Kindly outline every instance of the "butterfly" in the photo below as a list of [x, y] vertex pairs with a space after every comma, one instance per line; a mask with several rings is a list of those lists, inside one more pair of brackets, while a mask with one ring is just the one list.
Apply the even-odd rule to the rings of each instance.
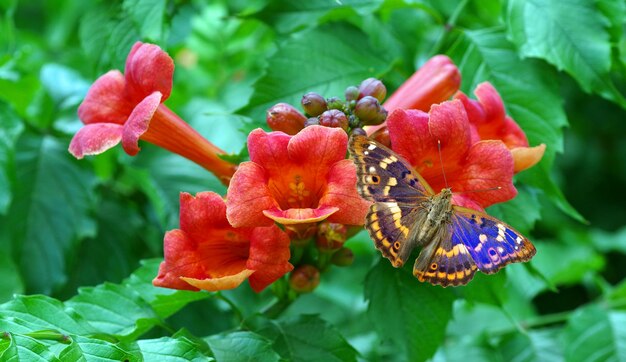
[[529, 240], [504, 222], [484, 213], [452, 204], [452, 190], [446, 187], [436, 194], [423, 177], [398, 155], [386, 147], [362, 135], [353, 135], [350, 140], [349, 150], [357, 169], [357, 189], [362, 198], [373, 202], [366, 217], [365, 226], [379, 251], [396, 267], [402, 267], [415, 247], [422, 246], [421, 251], [414, 264], [413, 273], [420, 281], [443, 286], [455, 286], [468, 284], [478, 270], [487, 274], [493, 274], [509, 263], [529, 261], [537, 251]]

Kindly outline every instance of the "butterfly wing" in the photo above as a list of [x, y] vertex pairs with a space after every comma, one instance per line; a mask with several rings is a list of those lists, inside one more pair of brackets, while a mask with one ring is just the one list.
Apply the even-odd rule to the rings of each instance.
[[412, 230], [425, 216], [420, 207], [433, 192], [428, 185], [417, 172], [413, 171], [410, 165], [386, 147], [364, 136], [355, 135], [350, 138], [349, 150], [357, 169], [357, 188], [359, 193], [363, 198], [374, 202], [371, 206], [365, 221], [365, 226], [374, 242], [377, 249], [381, 251], [382, 255], [390, 260], [395, 267], [400, 267], [405, 263], [416, 243]]
[[528, 261], [535, 255], [536, 249], [529, 240], [510, 226], [494, 217], [465, 208], [454, 206], [455, 212], [453, 219], [453, 226], [454, 238], [461, 241], [466, 247], [473, 259], [478, 269], [484, 273], [489, 274], [495, 273], [506, 265], [511, 263]]
[[376, 202], [389, 202], [406, 203], [415, 205], [425, 197], [433, 195], [433, 191], [423, 178], [416, 172], [412, 168], [408, 163], [386, 147], [364, 136], [355, 135], [350, 138], [349, 149], [357, 169], [357, 188], [360, 195], [365, 199]]
[[450, 285], [455, 286], [467, 284], [473, 277], [477, 269], [477, 266], [463, 240], [459, 238], [458, 234], [454, 232], [454, 225], [447, 225], [445, 231], [434, 238], [432, 242], [425, 246], [420, 253], [414, 264], [413, 273], [418, 280], [436, 285], [437, 284], [446, 287]]
[[521, 234], [505, 223], [491, 216], [469, 209], [453, 206], [454, 214], [448, 230], [449, 234], [436, 239], [422, 250], [415, 263], [413, 274], [420, 280], [444, 286], [453, 285], [465, 285], [472, 279], [477, 269], [487, 274], [495, 273], [508, 264], [516, 262], [524, 262], [529, 260], [535, 255], [536, 250], [530, 241]]

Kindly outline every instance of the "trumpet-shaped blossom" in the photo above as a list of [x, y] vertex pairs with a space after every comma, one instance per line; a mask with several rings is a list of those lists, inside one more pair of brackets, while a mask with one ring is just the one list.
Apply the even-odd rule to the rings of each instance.
[[395, 110], [388, 118], [387, 123], [392, 149], [405, 158], [424, 178], [436, 193], [446, 187], [452, 187], [454, 204], [482, 211], [486, 207], [499, 202], [503, 202], [513, 198], [517, 192], [512, 182], [513, 172], [513, 159], [511, 153], [502, 141], [497, 140], [477, 141], [478, 136], [472, 128], [462, 103], [456, 100], [433, 105], [429, 113], [417, 110]]
[[545, 150], [545, 143], [535, 147], [529, 147], [529, 143], [525, 134], [516, 122], [506, 114], [503, 101], [495, 88], [488, 82], [483, 82], [477, 86], [474, 92], [478, 100], [473, 100], [469, 98], [463, 92], [457, 92], [454, 97], [462, 102], [468, 115], [470, 123], [482, 140], [501, 140], [511, 151], [513, 155], [515, 166], [515, 173], [532, 166], [541, 160]]
[[164, 246], [165, 261], [161, 263], [158, 274], [152, 283], [156, 286], [178, 289], [215, 291], [235, 288], [247, 279], [254, 290], [258, 292], [294, 268], [288, 261], [290, 257], [289, 237], [275, 225], [265, 227], [243, 228], [232, 228], [226, 217], [226, 205], [220, 196], [211, 192], [201, 192], [194, 197], [186, 193], [180, 193], [180, 229], [170, 231], [165, 235]]
[[169, 97], [171, 92], [174, 67], [173, 60], [156, 45], [136, 42], [127, 57], [124, 75], [116, 70], [112, 70], [99, 77], [90, 88], [78, 111], [78, 116], [85, 125], [74, 135], [68, 150], [79, 159], [87, 155], [99, 154], [120, 143], [128, 155], [136, 155], [140, 149], [138, 145], [139, 138], [192, 160], [218, 176], [226, 184], [237, 167], [219, 158], [224, 152], [204, 138], [162, 103]]
[[232, 178], [227, 197], [227, 211], [228, 219], [234, 227], [268, 226], [276, 222], [286, 225], [308, 224], [327, 219], [331, 222], [352, 225], [362, 225], [370, 203], [360, 198], [356, 190], [356, 169], [351, 160], [345, 158], [347, 149], [347, 135], [342, 129], [319, 126], [309, 126], [293, 136], [280, 132], [267, 133], [260, 129], [252, 131], [248, 138], [248, 147], [251, 161], [242, 163]]

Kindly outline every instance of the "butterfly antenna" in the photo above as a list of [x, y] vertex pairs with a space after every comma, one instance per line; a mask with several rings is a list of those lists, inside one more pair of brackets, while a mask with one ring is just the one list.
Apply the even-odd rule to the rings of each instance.
[[441, 146], [441, 142], [442, 141], [438, 140], [438, 150], [440, 161], [442, 174], [444, 179], [445, 187], [448, 188], [448, 185], [446, 176], [445, 171], [443, 165], [442, 155]]
[[496, 187], [488, 188], [484, 189], [472, 190], [460, 191], [454, 192], [454, 194], [469, 193], [485, 192], [494, 191], [502, 189], [502, 187], [498, 186]]

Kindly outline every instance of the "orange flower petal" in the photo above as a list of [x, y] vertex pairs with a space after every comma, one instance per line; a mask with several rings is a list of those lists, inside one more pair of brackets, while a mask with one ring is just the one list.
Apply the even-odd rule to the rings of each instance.
[[157, 45], [139, 42], [135, 42], [127, 58], [124, 75], [126, 79], [127, 93], [132, 99], [138, 102], [155, 92], [161, 92], [163, 101], [169, 98], [171, 92], [173, 80], [174, 64], [172, 58]]
[[127, 121], [124, 125], [122, 140], [122, 145], [126, 153], [132, 156], [136, 155], [140, 149], [138, 145], [139, 138], [148, 130], [150, 122], [153, 116], [160, 104], [162, 95], [158, 92], [154, 92], [148, 96], [135, 106]]
[[245, 269], [240, 272], [236, 274], [217, 278], [207, 279], [199, 279], [184, 277], [179, 278], [184, 281], [190, 285], [198, 289], [209, 291], [215, 291], [233, 289], [237, 287], [251, 275], [255, 272], [252, 270]]
[[115, 146], [121, 141], [122, 137], [123, 127], [120, 125], [112, 123], [96, 123], [83, 126], [74, 136], [70, 142], [69, 151], [73, 156], [79, 159], [83, 158], [86, 155], [94, 155], [99, 154]]
[[544, 154], [546, 147], [545, 143], [534, 147], [516, 147], [511, 149], [512, 156], [514, 161], [514, 169], [515, 173], [522, 171], [531, 167], [538, 163], [542, 158]]
[[267, 210], [263, 210], [263, 214], [267, 217], [281, 224], [286, 225], [307, 223], [318, 222], [324, 220], [339, 210], [339, 208], [330, 206], [322, 206], [316, 209], [308, 208], [292, 208], [285, 210], [281, 210], [278, 208], [272, 208]]

